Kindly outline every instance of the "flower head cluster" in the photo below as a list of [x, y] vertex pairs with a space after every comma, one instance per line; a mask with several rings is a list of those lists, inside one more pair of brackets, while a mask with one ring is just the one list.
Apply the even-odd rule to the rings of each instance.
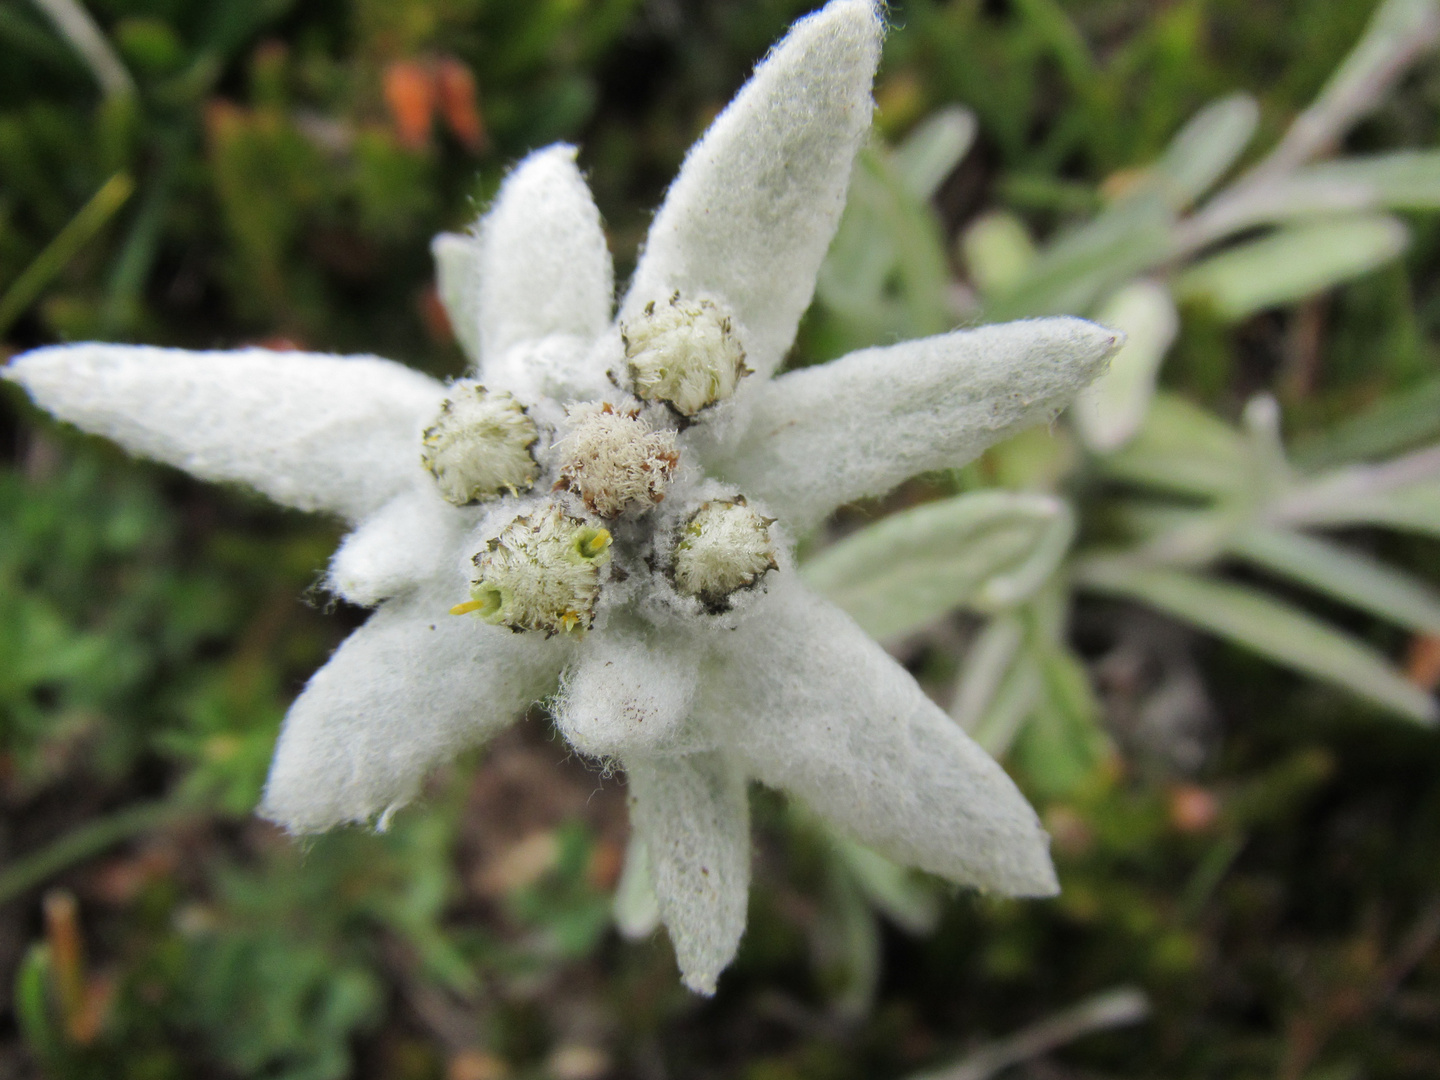
[[4, 372], [55, 415], [208, 479], [245, 483], [288, 505], [340, 514], [355, 525], [331, 562], [327, 583], [339, 595], [377, 610], [313, 677], [286, 717], [260, 812], [300, 834], [377, 819], [414, 797], [427, 771], [462, 747], [485, 739], [540, 699], [576, 749], [623, 766], [631, 792], [633, 826], [687, 985], [707, 993], [738, 947], [750, 874], [747, 784], [754, 779], [803, 799], [837, 829], [894, 858], [961, 882], [1012, 895], [1046, 895], [1056, 888], [1044, 831], [1011, 781], [849, 617], [805, 589], [790, 566], [790, 541], [844, 502], [876, 494], [925, 469], [957, 466], [1015, 428], [1045, 420], [1103, 368], [1117, 336], [1092, 324], [1064, 317], [956, 332], [864, 352], [777, 377], [842, 208], [853, 158], [869, 126], [882, 25], [876, 0], [835, 0], [797, 24], [690, 154], [654, 221], [637, 270], [612, 320], [613, 277], [599, 216], [568, 146], [539, 151], [517, 165], [475, 232], [436, 239], [441, 292], [475, 375], [447, 387], [389, 360], [259, 351], [202, 353], [94, 344], [40, 350], [15, 359]]

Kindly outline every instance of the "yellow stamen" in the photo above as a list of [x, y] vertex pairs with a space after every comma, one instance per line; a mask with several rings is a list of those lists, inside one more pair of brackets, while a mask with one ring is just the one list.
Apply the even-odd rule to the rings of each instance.
[[470, 613], [479, 609], [485, 606], [484, 602], [475, 600], [470, 601], [458, 604], [451, 608], [449, 612], [452, 615], [462, 615]]

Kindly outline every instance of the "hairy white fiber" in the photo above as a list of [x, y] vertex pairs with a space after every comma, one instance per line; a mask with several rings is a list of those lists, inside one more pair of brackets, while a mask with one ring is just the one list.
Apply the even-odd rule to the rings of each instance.
[[21, 355], [3, 369], [5, 377], [22, 385], [42, 408], [87, 431], [109, 437], [133, 453], [174, 465], [204, 479], [245, 484], [288, 506], [336, 513], [356, 522], [417, 481], [420, 430], [437, 411], [446, 391], [441, 384], [397, 363], [369, 356], [347, 357], [256, 349], [210, 352], [101, 344], [48, 347]]
[[474, 380], [462, 380], [452, 385], [436, 419], [422, 434], [422, 462], [432, 474], [442, 498], [458, 507], [496, 498], [505, 491], [516, 495], [532, 487], [540, 471], [533, 452], [539, 437], [537, 426], [511, 394], [503, 391], [489, 391]]
[[689, 301], [676, 292], [665, 303], [647, 303], [637, 318], [621, 325], [629, 387], [642, 400], [664, 402], [685, 418], [692, 417], [707, 407], [732, 396], [741, 377], [750, 373], [745, 364], [745, 352], [728, 315], [716, 304], [708, 300]]
[[657, 428], [637, 409], [613, 406], [608, 403], [588, 403], [574, 406], [567, 411], [568, 431], [556, 446], [560, 483], [580, 497], [591, 511], [607, 519], [632, 509], [646, 510], [663, 500], [680, 455], [674, 432]]
[[772, 585], [764, 610], [721, 640], [706, 670], [694, 712], [717, 729], [717, 738], [752, 777], [799, 797], [841, 832], [894, 859], [961, 883], [1010, 896], [1049, 896], [1057, 891], [1047, 838], [1033, 810], [1003, 770], [925, 695], [906, 671], [838, 609], [810, 593], [791, 577]]
[[565, 673], [552, 712], [564, 736], [581, 752], [600, 759], [642, 754], [652, 756], [696, 749], [694, 733], [687, 724], [696, 690], [700, 652], [686, 634], [658, 634], [646, 628], [618, 628], [611, 626], [595, 635]]
[[650, 302], [663, 303], [677, 291], [688, 297], [710, 297], [724, 303], [734, 315], [749, 364], [762, 378], [770, 376], [791, 344], [800, 318], [811, 299], [817, 273], [842, 212], [853, 158], [871, 122], [871, 84], [879, 57], [882, 23], [874, 0], [832, 0], [823, 10], [797, 23], [688, 155], [652, 225], [633, 282], [622, 306], [622, 323], [632, 322]]
[[458, 546], [470, 522], [470, 515], [458, 513], [429, 485], [419, 484], [396, 496], [347, 536], [332, 558], [325, 581], [326, 587], [350, 602], [368, 607], [420, 585], [453, 565]]
[[593, 340], [608, 328], [613, 301], [613, 269], [597, 207], [575, 163], [576, 148], [561, 144], [531, 154], [508, 175], [490, 212], [479, 222], [480, 258], [478, 315], [482, 378], [489, 376], [489, 368], [515, 345], [558, 334]]
[[436, 587], [385, 603], [315, 674], [287, 714], [259, 813], [296, 833], [315, 833], [346, 822], [366, 822], [414, 798], [426, 773], [461, 749], [484, 740], [517, 717], [529, 703], [548, 692], [568, 654], [562, 643], [448, 616], [444, 609], [452, 601], [446, 589]]
[[436, 284], [439, 297], [457, 341], [473, 366], [478, 366], [480, 355], [480, 330], [479, 313], [481, 281], [482, 248], [477, 238], [469, 234], [442, 233], [434, 237], [431, 244], [431, 252], [436, 264]]
[[638, 757], [625, 760], [633, 826], [645, 847], [660, 915], [669, 932], [684, 983], [698, 994], [713, 995], [719, 973], [733, 959], [745, 926], [750, 869], [749, 813], [744, 777], [727, 758], [713, 753], [655, 760]]
[[925, 470], [961, 466], [1008, 433], [1047, 420], [1102, 371], [1124, 336], [1083, 319], [1060, 317], [987, 326], [854, 353], [823, 365], [801, 369], [780, 377], [755, 398], [747, 427], [727, 456], [711, 463], [715, 470], [773, 508], [792, 527], [804, 531], [840, 505], [864, 496], [880, 495], [907, 478]]

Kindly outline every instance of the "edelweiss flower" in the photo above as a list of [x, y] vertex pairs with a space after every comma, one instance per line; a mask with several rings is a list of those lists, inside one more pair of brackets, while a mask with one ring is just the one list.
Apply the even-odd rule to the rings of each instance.
[[612, 323], [613, 272], [597, 211], [568, 146], [536, 152], [516, 168], [473, 235], [438, 237], [441, 292], [477, 377], [446, 386], [386, 359], [246, 351], [203, 353], [94, 344], [36, 350], [5, 371], [54, 415], [207, 479], [245, 483], [287, 505], [339, 514], [355, 526], [332, 560], [327, 583], [339, 596], [378, 609], [312, 678], [285, 721], [260, 812], [300, 834], [385, 817], [414, 796], [428, 770], [546, 699], [562, 733], [579, 751], [623, 766], [657, 898], [687, 985], [710, 993], [743, 934], [750, 864], [746, 783], [754, 779], [803, 799], [839, 830], [891, 857], [965, 884], [1014, 895], [1047, 895], [1057, 889], [1044, 831], [1011, 781], [848, 616], [802, 587], [791, 565], [791, 541], [843, 502], [879, 493], [921, 470], [959, 465], [1011, 430], [1047, 418], [1098, 372], [1116, 345], [1115, 334], [1077, 319], [1049, 319], [958, 332], [862, 352], [772, 379], [791, 343], [843, 205], [852, 160], [869, 126], [882, 25], [875, 0], [836, 0], [796, 25], [692, 151], [655, 220], [633, 281]]

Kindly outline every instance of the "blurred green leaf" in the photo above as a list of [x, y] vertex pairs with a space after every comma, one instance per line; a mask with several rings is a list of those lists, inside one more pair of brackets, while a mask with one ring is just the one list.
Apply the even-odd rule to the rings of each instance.
[[1127, 285], [1109, 298], [1095, 315], [1096, 322], [1124, 331], [1127, 341], [1112, 359], [1108, 370], [1080, 393], [1069, 413], [1084, 443], [1092, 450], [1103, 453], [1113, 451], [1131, 439], [1142, 426], [1153, 399], [1158, 371], [1179, 329], [1179, 318], [1169, 291], [1156, 281], [1142, 280]]
[[1136, 600], [1258, 652], [1274, 661], [1322, 681], [1333, 683], [1411, 720], [1433, 726], [1440, 718], [1440, 711], [1433, 697], [1412, 683], [1372, 648], [1299, 610], [1252, 589], [1177, 570], [1093, 558], [1080, 565], [1076, 580], [1087, 588]]
[[649, 936], [660, 924], [659, 903], [653, 887], [648, 850], [636, 832], [632, 832], [627, 845], [624, 866], [612, 903], [612, 916], [620, 932], [629, 939], [636, 940]]
[[1265, 512], [1272, 523], [1296, 526], [1341, 526], [1351, 524], [1376, 524], [1423, 533], [1440, 534], [1440, 446], [1431, 446], [1379, 464], [1349, 465], [1301, 482], [1279, 495]]
[[993, 756], [1002, 757], [1008, 753], [1026, 720], [1040, 703], [1044, 690], [1041, 674], [1033, 658], [1026, 653], [1021, 653], [1004, 673], [1002, 681], [976, 717], [969, 731], [978, 744]]
[[1027, 228], [1017, 215], [998, 209], [979, 216], [965, 231], [962, 237], [962, 248], [969, 273], [977, 288], [986, 296], [1002, 296], [1016, 288], [1025, 278], [1036, 257], [1036, 248]]
[[951, 107], [935, 112], [922, 121], [893, 151], [891, 161], [895, 174], [908, 193], [922, 202], [930, 200], [968, 152], [975, 138], [977, 126], [974, 114], [960, 107]]
[[1440, 379], [1434, 379], [1412, 389], [1387, 397], [1364, 411], [1297, 442], [1292, 449], [1292, 457], [1299, 466], [1314, 469], [1337, 466], [1352, 461], [1380, 458], [1409, 448], [1440, 434]]
[[1155, 184], [1168, 205], [1181, 211], [1203, 196], [1227, 173], [1247, 147], [1254, 133], [1259, 117], [1258, 104], [1249, 94], [1237, 93], [1213, 102], [1191, 119], [1174, 138], [1155, 167], [1151, 183]]
[[926, 934], [933, 930], [940, 916], [940, 898], [935, 888], [911, 870], [893, 863], [867, 848], [841, 836], [831, 835], [831, 841], [837, 855], [864, 894], [867, 900], [898, 926], [914, 935]]
[[967, 648], [950, 707], [950, 716], [967, 731], [973, 730], [994, 701], [1001, 686], [1019, 657], [1025, 640], [1025, 626], [1017, 616], [1007, 613], [991, 618]]
[[1100, 709], [1084, 666], [1069, 648], [1058, 642], [1048, 642], [1033, 651], [1040, 689], [1027, 722], [1018, 731], [1012, 753], [1015, 762], [1042, 798], [1064, 798], [1072, 795], [1090, 780], [1097, 769], [1112, 752], [1109, 740], [1100, 726]]
[[1418, 579], [1391, 568], [1370, 557], [1327, 540], [1290, 531], [1260, 528], [1243, 531], [1230, 542], [1230, 550], [1242, 558], [1377, 616], [1420, 633], [1440, 635], [1440, 594]]
[[18, 858], [12, 858], [0, 873], [0, 903], [6, 903], [58, 873], [81, 861], [92, 858], [121, 841], [151, 830], [185, 813], [183, 808], [164, 802], [130, 807], [104, 817], [96, 818], [37, 852]]
[[1098, 299], [1126, 281], [1160, 263], [1169, 251], [1173, 214], [1157, 194], [1142, 192], [1109, 208], [1091, 222], [1067, 234], [1043, 250], [1014, 289], [986, 304], [986, 321], [997, 321], [1051, 314], [1087, 314]]
[[73, 1075], [66, 1036], [55, 1014], [51, 996], [52, 970], [49, 947], [41, 942], [30, 946], [18, 967], [14, 992], [15, 1017], [30, 1049], [51, 1076], [64, 1080]]
[[1291, 225], [1258, 240], [1249, 241], [1203, 260], [1176, 276], [1173, 287], [1181, 301], [1206, 304], [1226, 320], [1239, 321], [1259, 311], [1292, 303], [1357, 278], [1400, 256], [1409, 241], [1404, 225], [1392, 217], [1359, 216]]
[[804, 564], [801, 572], [807, 583], [851, 614], [873, 637], [888, 638], [911, 632], [953, 608], [966, 604], [987, 610], [1012, 605], [1034, 593], [1054, 571], [1073, 537], [1074, 525], [1067, 503], [1048, 496], [986, 491], [952, 497], [889, 516], [819, 553]]
[[1185, 495], [1216, 497], [1236, 494], [1247, 486], [1249, 471], [1247, 446], [1238, 432], [1205, 410], [1175, 395], [1160, 393], [1154, 399], [1144, 425], [1133, 440], [1103, 461], [1104, 471], [1118, 479]]
[[4, 335], [11, 325], [120, 208], [132, 193], [134, 186], [129, 176], [120, 173], [111, 177], [75, 215], [18, 279], [14, 281], [0, 298], [0, 336]]

